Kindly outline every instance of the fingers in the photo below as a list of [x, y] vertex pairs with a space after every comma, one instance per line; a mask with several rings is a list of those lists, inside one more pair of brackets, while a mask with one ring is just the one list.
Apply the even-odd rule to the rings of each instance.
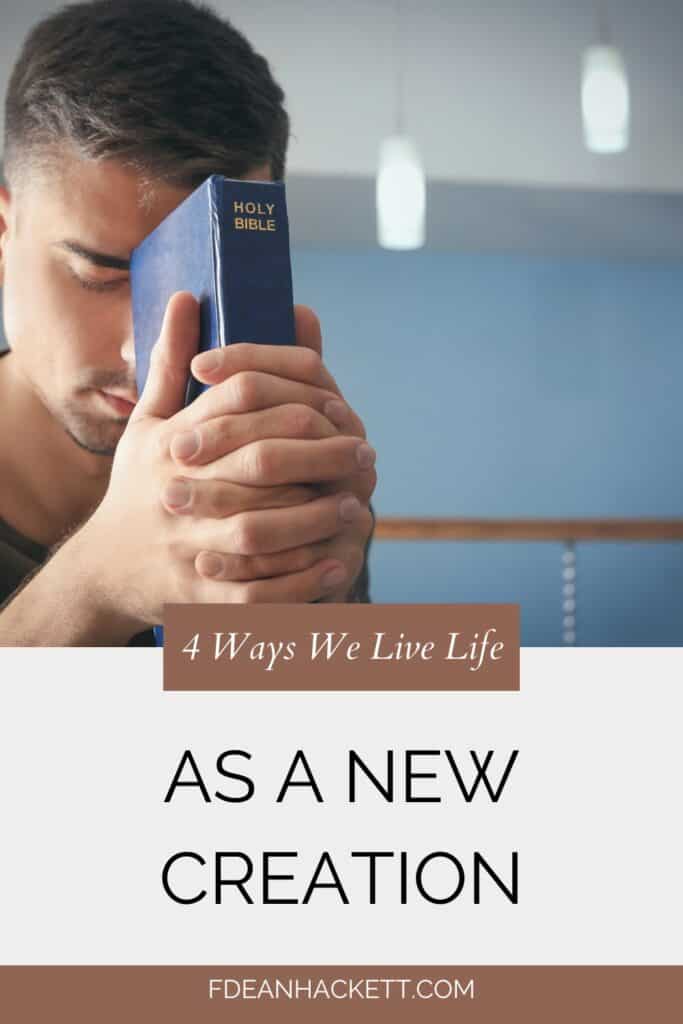
[[199, 336], [199, 304], [189, 292], [177, 292], [171, 298], [167, 306], [159, 338], [152, 349], [149, 372], [142, 394], [131, 416], [131, 422], [146, 416], [169, 418], [183, 408], [191, 359], [197, 348]]
[[258, 370], [289, 379], [317, 385], [341, 397], [341, 392], [334, 378], [322, 361], [322, 343], [320, 323], [314, 311], [305, 306], [294, 305], [296, 340], [295, 346], [254, 344], [247, 341], [233, 344], [198, 355], [192, 362], [192, 373], [202, 383], [215, 385], [238, 373], [250, 370]]
[[300, 305], [295, 305], [294, 310], [296, 341], [296, 346], [307, 348], [316, 352], [322, 358], [322, 338], [320, 322], [313, 310], [308, 307]]
[[218, 584], [208, 579], [200, 600], [204, 603], [305, 603], [320, 600], [341, 586], [348, 578], [348, 570], [341, 563], [326, 559], [305, 570], [267, 579], [259, 580], [255, 579], [242, 583], [228, 583]]
[[248, 556], [204, 551], [198, 554], [195, 560], [195, 570], [200, 576], [219, 582], [231, 581], [236, 582], [267, 578], [304, 571], [323, 559], [329, 545], [324, 542], [301, 547], [269, 555]]
[[352, 491], [363, 502], [367, 503], [373, 495], [377, 482], [377, 473], [374, 467], [366, 470], [360, 470], [351, 476], [328, 482], [321, 482], [317, 488], [320, 495], [329, 495], [346, 491]]
[[336, 394], [310, 384], [294, 381], [256, 370], [247, 370], [238, 373], [219, 384], [210, 388], [196, 399], [183, 413], [182, 422], [193, 425], [218, 416], [258, 411], [284, 404], [304, 404], [323, 414], [327, 402], [338, 402], [340, 398]]
[[337, 560], [344, 565], [347, 571], [344, 580], [321, 597], [324, 602], [346, 601], [348, 597], [348, 591], [360, 574], [365, 560], [365, 550], [369, 527], [365, 526], [361, 532], [354, 532], [353, 536], [345, 532], [325, 543], [324, 547], [326, 557]]
[[225, 519], [193, 519], [190, 525], [194, 551], [206, 551], [221, 554], [252, 555], [268, 555], [319, 542], [336, 535], [363, 516], [363, 508], [353, 494], [319, 498], [294, 507], [239, 512]]
[[[149, 375], [142, 395], [131, 417], [132, 422], [146, 415], [167, 419], [183, 409], [190, 366], [196, 378], [204, 383], [214, 385], [191, 405], [182, 426], [230, 413], [256, 411], [282, 404], [304, 403], [325, 415], [340, 429], [351, 435], [366, 438], [365, 429], [361, 420], [342, 398], [337, 383], [321, 361], [320, 323], [312, 310], [302, 306], [295, 307], [297, 343], [294, 347], [239, 343], [195, 355], [199, 337], [199, 304], [189, 292], [179, 292], [172, 296], [167, 306], [159, 338], [152, 351]], [[287, 386], [286, 382], [302, 385], [299, 390]]]
[[235, 452], [210, 464], [207, 468], [213, 478], [241, 484], [263, 487], [287, 484], [316, 483], [350, 477], [359, 471], [371, 468], [375, 461], [375, 452], [367, 443], [352, 437], [338, 436], [316, 440], [269, 439], [245, 445]]
[[323, 386], [337, 393], [341, 394], [334, 378], [329, 372], [322, 361], [322, 338], [320, 322], [313, 310], [308, 307], [300, 305], [294, 305], [296, 344], [296, 350], [313, 351], [320, 357], [320, 381]]
[[318, 439], [337, 435], [337, 430], [329, 419], [309, 406], [297, 403], [291, 403], [258, 412], [219, 416], [199, 424], [190, 430], [173, 434], [169, 446], [170, 453], [177, 463], [196, 466], [208, 464], [252, 442], [271, 438]]
[[200, 381], [208, 385], [215, 385], [238, 373], [246, 371], [260, 371], [291, 380], [327, 388], [322, 379], [324, 369], [319, 353], [307, 348], [285, 345], [271, 345], [248, 343], [235, 343], [196, 355], [191, 364], [192, 373]]
[[311, 350], [317, 353], [321, 360], [320, 364], [321, 380], [322, 386], [341, 394], [334, 378], [322, 363], [322, 336], [319, 318], [311, 308], [301, 305], [294, 305], [296, 344], [296, 350]]
[[367, 541], [372, 525], [372, 515], [367, 507], [363, 507], [354, 523], [329, 540], [268, 555], [255, 555], [249, 556], [202, 551], [195, 559], [194, 568], [197, 574], [208, 583], [202, 599], [208, 601], [228, 601], [244, 603], [294, 601], [345, 601], [350, 587], [362, 569]]
[[165, 486], [161, 496], [161, 503], [167, 511], [175, 515], [192, 516], [199, 518], [226, 518], [239, 512], [255, 509], [283, 508], [303, 504], [320, 496], [316, 488], [295, 485], [266, 488], [239, 485], [220, 480], [204, 480], [176, 477]]
[[245, 370], [210, 388], [174, 418], [173, 429], [178, 432], [184, 432], [213, 419], [256, 412], [260, 412], [283, 405], [305, 406], [324, 416], [342, 433], [366, 439], [364, 424], [346, 402], [335, 393], [303, 382], [293, 381], [256, 370]]
[[360, 504], [351, 496], [341, 496], [341, 500], [326, 498], [312, 501], [305, 507], [241, 513], [219, 523], [193, 520], [187, 570], [193, 574], [199, 587], [194, 600], [210, 602], [245, 603], [268, 602], [344, 601], [351, 585], [362, 567], [367, 540], [372, 526], [372, 515], [368, 507]]

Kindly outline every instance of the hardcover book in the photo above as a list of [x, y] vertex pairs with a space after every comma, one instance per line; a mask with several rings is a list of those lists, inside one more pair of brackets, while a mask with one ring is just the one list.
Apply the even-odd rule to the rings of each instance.
[[[213, 175], [188, 197], [133, 251], [131, 259], [131, 282], [138, 394], [142, 394], [149, 369], [151, 351], [160, 333], [165, 310], [171, 295], [178, 291], [191, 291], [200, 303], [200, 336], [198, 352], [236, 342], [295, 344], [295, 337], [288, 223], [284, 183], [278, 182], [252, 182]], [[205, 388], [190, 375], [187, 383], [186, 405]], [[163, 634], [156, 629], [157, 643]]]
[[[159, 335], [168, 299], [177, 291], [191, 291], [200, 302], [200, 351], [238, 341], [271, 344], [293, 344], [295, 340], [288, 224], [284, 184], [280, 182], [250, 182], [214, 175], [177, 207], [133, 252], [131, 260], [131, 280], [138, 394], [142, 394], [148, 371], [151, 350]], [[197, 395], [202, 386], [192, 379], [188, 380], [188, 401]]]

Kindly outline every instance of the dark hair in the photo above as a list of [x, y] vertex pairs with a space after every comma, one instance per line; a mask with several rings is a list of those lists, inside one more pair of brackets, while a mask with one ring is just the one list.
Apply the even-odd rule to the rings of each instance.
[[11, 75], [6, 98], [4, 157], [6, 176], [12, 179], [27, 160], [50, 159], [56, 148], [67, 142], [82, 157], [119, 159], [144, 174], [150, 183], [157, 180], [182, 187], [194, 187], [212, 172], [238, 178], [255, 165], [267, 164], [275, 180], [283, 177], [290, 122], [283, 106], [284, 93], [272, 77], [268, 63], [232, 25], [204, 5], [185, 0], [92, 0], [68, 5], [38, 23], [28, 35]]

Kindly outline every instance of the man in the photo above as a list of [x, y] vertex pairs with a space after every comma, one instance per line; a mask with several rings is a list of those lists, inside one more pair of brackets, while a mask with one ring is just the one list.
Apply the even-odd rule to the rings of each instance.
[[[365, 557], [373, 520], [369, 501], [375, 485], [374, 457], [361, 424], [322, 362], [319, 324], [311, 310], [296, 308], [297, 346], [236, 345], [197, 357], [198, 304], [190, 294], [177, 293], [169, 303], [144, 394], [137, 402], [128, 267], [131, 250], [209, 174], [266, 180], [282, 178], [289, 127], [282, 94], [265, 61], [230, 24], [189, 0], [94, 0], [62, 9], [33, 28], [12, 72], [6, 102], [4, 169], [7, 187], [0, 190], [0, 270], [8, 351], [0, 360], [0, 597], [0, 644], [126, 644], [160, 619], [166, 602], [295, 602], [368, 600]], [[189, 370], [212, 387], [186, 410], [181, 403]]]

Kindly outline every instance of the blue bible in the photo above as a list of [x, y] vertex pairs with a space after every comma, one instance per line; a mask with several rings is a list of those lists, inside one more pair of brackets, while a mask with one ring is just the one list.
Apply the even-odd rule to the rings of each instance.
[[[295, 337], [288, 223], [284, 183], [278, 182], [252, 182], [213, 175], [186, 199], [133, 251], [131, 258], [131, 284], [138, 395], [142, 394], [148, 374], [151, 350], [159, 336], [167, 302], [176, 291], [190, 291], [200, 303], [200, 335], [198, 352], [236, 342], [295, 344]], [[189, 375], [186, 392], [186, 405], [206, 388]], [[155, 627], [156, 643], [163, 643], [162, 629]]]

